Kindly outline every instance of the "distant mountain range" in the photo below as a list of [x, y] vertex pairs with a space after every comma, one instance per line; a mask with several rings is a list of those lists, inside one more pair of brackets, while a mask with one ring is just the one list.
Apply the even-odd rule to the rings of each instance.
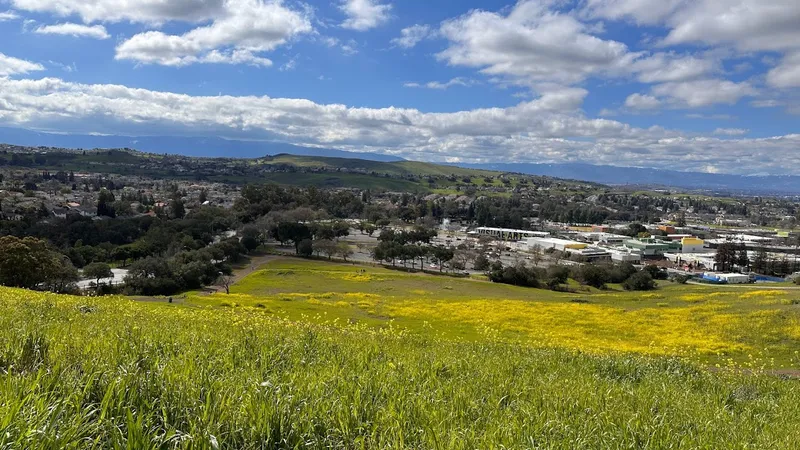
[[[189, 156], [213, 157], [251, 158], [269, 155], [285, 154], [359, 159], [383, 162], [403, 162], [402, 158], [377, 153], [351, 152], [332, 149], [306, 147], [282, 143], [231, 140], [213, 137], [208, 138], [190, 137], [139, 137], [56, 134], [0, 127], [0, 142], [29, 146], [43, 146], [90, 149], [97, 148], [131, 148], [145, 152], [181, 154]], [[669, 187], [725, 193], [800, 195], [800, 176], [749, 176], [692, 172], [573, 163], [545, 164], [505, 163], [469, 164], [459, 163], [453, 165], [468, 168], [520, 173], [594, 182], [610, 185], [628, 185], [654, 187]]]
[[372, 161], [387, 162], [403, 161], [403, 158], [383, 154], [360, 152], [352, 152], [330, 149], [298, 146], [289, 144], [257, 141], [242, 141], [211, 137], [150, 136], [140, 137], [92, 135], [56, 134], [19, 129], [0, 127], [0, 142], [25, 146], [46, 146], [76, 149], [113, 148], [130, 148], [145, 152], [179, 154], [188, 156], [203, 157], [255, 158], [268, 155], [289, 154], [304, 156], [316, 156], [363, 159]]
[[749, 176], [692, 172], [645, 168], [624, 167], [575, 163], [544, 164], [506, 163], [489, 163], [487, 164], [457, 164], [461, 167], [538, 175], [566, 179], [589, 181], [613, 186], [627, 185], [657, 187], [672, 187], [713, 192], [791, 195], [800, 195], [800, 176]]

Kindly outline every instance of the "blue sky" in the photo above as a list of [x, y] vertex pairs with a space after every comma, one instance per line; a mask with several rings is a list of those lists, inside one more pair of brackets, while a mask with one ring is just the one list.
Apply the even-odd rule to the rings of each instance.
[[0, 126], [72, 133], [215, 136], [394, 154], [412, 159], [456, 162], [579, 162], [741, 174], [795, 174], [800, 166], [800, 4], [797, 0], [606, 0], [438, 1], [342, 0], [302, 2], [263, 0], [0, 0]]

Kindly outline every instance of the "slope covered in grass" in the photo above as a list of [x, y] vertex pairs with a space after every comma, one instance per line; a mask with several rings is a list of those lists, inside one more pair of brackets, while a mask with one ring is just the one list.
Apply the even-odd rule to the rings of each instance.
[[319, 317], [323, 320], [338, 319], [341, 323], [354, 322], [377, 326], [389, 324], [432, 336], [483, 340], [489, 335], [538, 347], [559, 347], [595, 353], [628, 352], [642, 354], [686, 357], [711, 366], [783, 369], [800, 369], [800, 292], [792, 290], [768, 290], [763, 288], [721, 289], [717, 287], [669, 284], [654, 292], [590, 291], [576, 294], [524, 288], [473, 280], [406, 273], [382, 268], [283, 258], [270, 263], [246, 277], [232, 289], [232, 295], [190, 296], [189, 302], [197, 305], [251, 308], [292, 320]]
[[672, 358], [643, 358], [619, 355], [592, 356], [573, 351], [533, 348], [486, 339], [479, 341], [434, 338], [389, 327], [346, 326], [275, 319], [253, 308], [196, 308], [155, 303], [138, 303], [121, 298], [79, 298], [0, 288], [0, 448], [50, 449], [75, 448], [190, 448], [195, 449], [332, 448], [552, 448], [563, 449], [666, 448], [794, 448], [800, 437], [800, 390], [797, 382], [758, 375], [712, 373]]

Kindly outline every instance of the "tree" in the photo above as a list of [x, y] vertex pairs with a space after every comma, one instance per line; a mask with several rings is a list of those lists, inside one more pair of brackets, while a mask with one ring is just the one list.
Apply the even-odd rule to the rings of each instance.
[[180, 219], [184, 218], [186, 214], [185, 206], [181, 198], [177, 197], [171, 202], [170, 209], [173, 218]]
[[26, 237], [21, 239], [13, 236], [0, 237], [0, 284], [10, 286], [30, 289], [46, 281], [49, 274], [56, 272], [56, 268], [62, 261], [61, 255], [50, 249], [45, 241], [30, 237]]
[[474, 270], [481, 271], [487, 271], [490, 267], [490, 262], [488, 258], [483, 254], [479, 254], [476, 258], [473, 266]]
[[644, 270], [650, 275], [652, 279], [657, 280], [665, 280], [669, 277], [667, 271], [655, 265], [650, 265], [644, 266]]
[[753, 260], [752, 265], [752, 270], [757, 273], [766, 274], [767, 270], [768, 260], [768, 256], [765, 247], [759, 247]]
[[335, 254], [340, 257], [346, 262], [348, 258], [354, 253], [350, 245], [343, 241], [339, 241], [341, 242], [336, 243], [335, 249]]
[[719, 245], [715, 257], [715, 262], [718, 266], [719, 270], [723, 272], [728, 272], [732, 270], [737, 259], [736, 250], [736, 246], [731, 242], [726, 242]]
[[51, 272], [47, 274], [45, 284], [46, 288], [52, 292], [63, 293], [74, 292], [75, 288], [75, 283], [80, 279], [78, 271], [69, 259], [65, 256], [60, 258], [60, 263], [54, 264], [51, 268]]
[[116, 213], [112, 205], [115, 201], [115, 197], [113, 193], [106, 189], [102, 189], [98, 195], [97, 214], [99, 216], [104, 216], [113, 218], [116, 217]]
[[656, 289], [656, 283], [648, 271], [642, 270], [632, 275], [622, 283], [623, 289], [631, 291], [644, 291]]
[[100, 290], [100, 280], [107, 278], [113, 278], [114, 274], [109, 265], [105, 263], [96, 262], [88, 265], [83, 269], [83, 275], [88, 278], [94, 279], [96, 288], [99, 293]]
[[608, 280], [608, 275], [605, 268], [591, 264], [582, 265], [577, 272], [577, 277], [583, 284], [597, 288], [602, 289]]
[[252, 225], [248, 225], [243, 228], [241, 232], [241, 242], [245, 249], [249, 252], [256, 250], [261, 244], [261, 235], [260, 231], [256, 227]]
[[332, 240], [326, 239], [321, 239], [313, 241], [313, 251], [319, 255], [321, 253], [326, 255], [330, 259], [336, 254], [338, 250], [336, 242]]
[[748, 269], [750, 266], [750, 262], [747, 250], [745, 244], [739, 244], [736, 255], [736, 263], [739, 267]]
[[216, 281], [217, 285], [225, 289], [226, 294], [230, 294], [230, 288], [234, 282], [234, 278], [233, 275], [225, 274], [220, 274]]
[[303, 239], [296, 244], [296, 254], [300, 256], [307, 257], [312, 256], [313, 252], [313, 243], [311, 239]]
[[555, 290], [561, 285], [567, 283], [569, 278], [570, 272], [569, 267], [560, 265], [555, 265], [548, 268], [547, 273], [547, 278], [546, 283], [549, 289]]
[[454, 259], [455, 253], [452, 248], [436, 247], [432, 251], [432, 257], [436, 260], [439, 267], [439, 271], [442, 272], [444, 265]]

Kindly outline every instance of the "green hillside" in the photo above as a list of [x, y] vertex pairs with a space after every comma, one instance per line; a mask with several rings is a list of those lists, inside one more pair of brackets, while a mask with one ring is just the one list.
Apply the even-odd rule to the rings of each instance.
[[489, 332], [478, 342], [407, 333], [393, 326], [374, 328], [317, 318], [315, 323], [274, 318], [258, 308], [203, 308], [133, 301], [118, 297], [93, 298], [61, 296], [0, 287], [0, 448], [41, 450], [58, 449], [468, 449], [663, 449], [795, 449], [800, 437], [800, 391], [796, 381], [724, 371], [710, 372], [673, 358], [647, 358], [621, 354], [596, 356], [577, 351], [530, 347], [494, 340]]

